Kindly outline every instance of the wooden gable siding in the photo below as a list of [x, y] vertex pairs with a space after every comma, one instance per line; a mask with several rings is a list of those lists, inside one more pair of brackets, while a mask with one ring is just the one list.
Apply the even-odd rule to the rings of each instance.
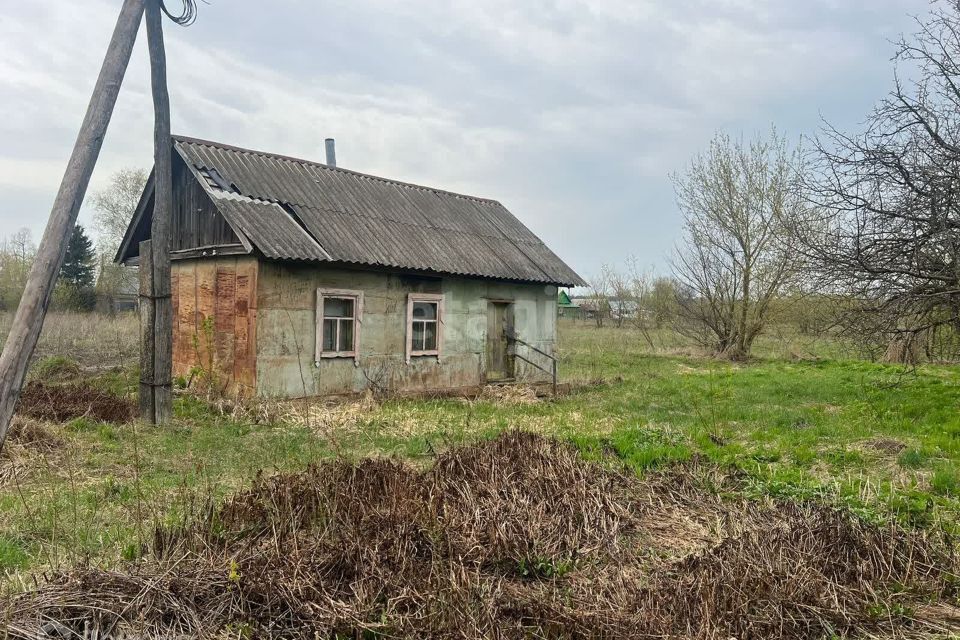
[[172, 267], [173, 338], [174, 348], [173, 364], [175, 376], [190, 379], [198, 386], [211, 385], [231, 395], [247, 397], [254, 394], [256, 386], [256, 297], [258, 270], [257, 259], [249, 257], [221, 257], [198, 260], [175, 261]]
[[185, 250], [206, 247], [239, 244], [239, 239], [192, 173], [183, 161], [175, 162], [174, 179], [174, 202], [172, 216], [172, 251]]

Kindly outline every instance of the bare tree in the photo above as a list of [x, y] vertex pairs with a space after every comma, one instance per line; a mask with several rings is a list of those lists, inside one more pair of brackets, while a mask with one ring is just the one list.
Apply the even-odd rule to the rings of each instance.
[[[896, 43], [894, 90], [872, 111], [862, 132], [849, 135], [827, 125], [816, 142], [810, 190], [820, 216], [819, 232], [806, 238], [804, 244], [820, 266], [820, 288], [845, 295], [853, 304], [847, 305], [841, 318], [844, 331], [864, 339], [886, 341], [888, 360], [911, 361], [939, 334], [955, 335], [960, 329], [960, 0], [938, 1], [930, 14], [917, 20], [917, 33]], [[905, 67], [915, 78], [907, 83], [900, 76]]]
[[788, 232], [803, 216], [804, 205], [800, 187], [800, 160], [797, 152], [790, 149], [785, 139], [773, 129], [768, 136], [759, 136], [747, 143], [718, 133], [706, 153], [695, 158], [683, 175], [673, 176], [678, 202], [684, 217], [684, 238], [673, 259], [673, 272], [678, 284], [678, 326], [684, 333], [726, 357], [737, 359], [748, 357], [754, 340], [762, 332], [772, 300], [793, 281], [798, 272], [799, 254], [788, 246]]
[[611, 269], [605, 265], [601, 267], [600, 273], [589, 279], [587, 299], [580, 305], [583, 311], [591, 314], [598, 329], [604, 326], [604, 320], [610, 316], [610, 306], [611, 286], [610, 279]]
[[94, 209], [94, 228], [98, 235], [98, 250], [112, 259], [118, 249], [138, 203], [148, 178], [147, 172], [141, 168], [124, 168], [114, 174], [108, 187], [97, 191], [92, 195], [91, 202]]
[[92, 194], [92, 203], [94, 210], [94, 227], [98, 234], [99, 272], [97, 280], [97, 293], [108, 297], [136, 290], [138, 279], [137, 269], [114, 264], [113, 260], [138, 204], [148, 177], [147, 172], [140, 168], [124, 168], [113, 175], [109, 186]]
[[638, 331], [652, 350], [656, 348], [651, 332], [653, 315], [649, 307], [649, 303], [652, 290], [652, 284], [655, 280], [652, 270], [643, 270], [637, 258], [632, 256], [626, 262], [626, 278], [627, 283], [625, 299], [631, 303], [620, 311], [628, 318], [632, 327]]
[[629, 273], [624, 273], [606, 264], [603, 268], [606, 273], [609, 295], [607, 299], [607, 304], [611, 320], [616, 328], [621, 328], [633, 316], [633, 281]]

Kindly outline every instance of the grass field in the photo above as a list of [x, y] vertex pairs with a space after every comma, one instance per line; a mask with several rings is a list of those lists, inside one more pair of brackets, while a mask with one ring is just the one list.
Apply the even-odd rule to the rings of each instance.
[[[636, 331], [561, 323], [561, 376], [578, 383], [576, 391], [553, 402], [510, 393], [479, 400], [372, 400], [333, 406], [318, 402], [291, 407], [274, 404], [240, 412], [182, 395], [176, 401], [176, 423], [168, 428], [102, 423], [84, 417], [62, 424], [41, 424], [30, 438], [14, 439], [0, 460], [0, 567], [15, 590], [31, 573], [86, 562], [109, 566], [133, 556], [154, 525], [175, 519], [200, 494], [224, 495], [248, 484], [259, 471], [300, 470], [315, 460], [328, 457], [398, 456], [426, 467], [437, 451], [514, 428], [555, 435], [577, 443], [588, 456], [610, 450], [638, 471], [700, 456], [722, 465], [734, 465], [748, 473], [747, 494], [818, 498], [848, 504], [872, 520], [893, 516], [912, 526], [956, 528], [960, 518], [960, 368], [928, 365], [913, 371], [857, 360], [834, 342], [774, 334], [763, 338], [752, 363], [733, 364], [702, 357], [669, 333], [655, 336], [654, 349]], [[76, 330], [77, 319], [53, 319], [41, 344], [42, 355], [68, 354], [87, 368], [82, 377], [98, 387], [128, 394], [134, 390], [135, 319], [125, 318], [90, 324], [87, 334]]]

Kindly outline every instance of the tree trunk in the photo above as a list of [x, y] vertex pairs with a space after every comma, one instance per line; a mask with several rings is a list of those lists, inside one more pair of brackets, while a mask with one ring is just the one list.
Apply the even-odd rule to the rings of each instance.
[[738, 326], [738, 350], [737, 359], [746, 358], [749, 354], [749, 346], [748, 341], [753, 342], [748, 338], [749, 307], [750, 303], [752, 270], [750, 253], [745, 251], [744, 260], [742, 295], [743, 297]]
[[883, 362], [894, 364], [915, 365], [922, 361], [922, 338], [918, 334], [912, 333], [905, 333], [894, 336], [889, 343], [886, 351], [883, 357]]
[[143, 12], [142, 0], [125, 0], [123, 5], [83, 122], [53, 207], [0, 360], [0, 448], [4, 442], [30, 361], [37, 343], [59, 270], [106, 133], [137, 35]]

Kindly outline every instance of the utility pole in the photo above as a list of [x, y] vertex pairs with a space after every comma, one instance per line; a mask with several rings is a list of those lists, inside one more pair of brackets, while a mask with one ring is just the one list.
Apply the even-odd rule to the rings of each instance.
[[170, 246], [171, 213], [173, 201], [170, 108], [162, 25], [162, 0], [144, 0], [146, 5], [146, 22], [151, 72], [151, 82], [155, 116], [154, 141], [154, 204], [150, 242], [141, 244], [141, 360], [140, 411], [143, 418], [152, 424], [167, 424], [172, 416], [172, 321]]
[[144, 11], [143, 0], [124, 0], [101, 70], [58, 192], [20, 303], [0, 359], [0, 449], [5, 440], [26, 373], [40, 334], [59, 270], [105, 136], [131, 55]]

